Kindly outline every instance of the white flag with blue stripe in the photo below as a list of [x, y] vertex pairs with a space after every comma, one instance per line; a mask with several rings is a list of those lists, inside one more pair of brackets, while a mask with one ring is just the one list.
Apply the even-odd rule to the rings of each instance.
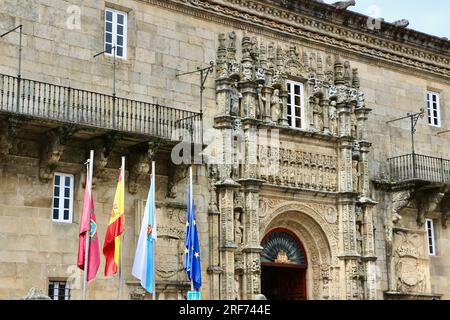
[[136, 250], [135, 258], [132, 270], [132, 275], [138, 279], [139, 279], [142, 286], [148, 293], [154, 293], [155, 282], [154, 275], [154, 249], [157, 237], [156, 209], [155, 202], [155, 184], [154, 173], [153, 173], [146, 205], [145, 208], [138, 242]]

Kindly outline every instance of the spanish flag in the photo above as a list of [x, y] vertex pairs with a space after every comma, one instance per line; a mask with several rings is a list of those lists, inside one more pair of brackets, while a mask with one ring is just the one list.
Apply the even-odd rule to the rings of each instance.
[[125, 189], [124, 176], [124, 165], [123, 163], [121, 170], [115, 195], [113, 207], [106, 234], [103, 249], [103, 253], [105, 256], [106, 261], [105, 266], [105, 276], [113, 275], [117, 273], [120, 263], [120, 255], [121, 235], [124, 230], [124, 224], [125, 220], [124, 213]]

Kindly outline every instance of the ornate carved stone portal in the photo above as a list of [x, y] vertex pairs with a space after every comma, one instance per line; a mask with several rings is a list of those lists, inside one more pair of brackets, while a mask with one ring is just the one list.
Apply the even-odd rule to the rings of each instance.
[[[350, 63], [337, 56], [327, 55], [291, 44], [285, 47], [245, 33], [237, 46], [238, 37], [235, 32], [219, 35], [216, 66], [216, 101], [218, 113], [215, 119], [215, 128], [220, 132], [216, 156], [218, 173], [213, 196], [210, 202], [213, 206], [217, 195], [220, 213], [218, 250], [221, 258], [218, 266], [211, 264], [209, 270], [220, 270], [221, 288], [218, 299], [251, 299], [261, 293], [261, 240], [267, 227], [276, 216], [269, 204], [280, 200], [279, 206], [290, 210], [286, 205], [292, 202], [287, 195], [292, 194], [298, 199], [304, 197], [319, 205], [312, 228], [324, 236], [324, 241], [318, 246], [301, 224], [311, 220], [301, 220], [300, 215], [286, 227], [294, 232], [293, 225], [299, 225], [296, 231], [305, 233], [305, 251], [316, 252], [308, 256], [313, 276], [309, 283], [313, 288], [309, 297], [316, 299], [348, 298], [353, 299], [376, 299], [376, 278], [373, 271], [375, 258], [372, 208], [375, 203], [370, 200], [368, 159], [371, 143], [367, 141], [366, 123], [371, 110], [366, 107], [357, 69], [352, 69]], [[289, 80], [304, 84], [301, 126], [294, 131], [291, 108], [293, 101], [288, 86]], [[293, 261], [286, 250], [274, 253], [274, 260], [287, 264]], [[301, 203], [296, 202], [292, 206], [297, 213]], [[210, 214], [210, 227], [216, 218]], [[323, 228], [331, 230], [324, 234]], [[342, 243], [342, 248], [335, 244]]]

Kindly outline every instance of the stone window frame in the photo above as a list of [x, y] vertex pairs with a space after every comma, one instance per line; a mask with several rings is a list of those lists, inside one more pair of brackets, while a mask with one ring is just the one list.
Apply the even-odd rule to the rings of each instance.
[[[56, 279], [49, 279], [47, 289], [48, 287], [48, 296], [49, 296], [51, 300], [70, 300], [71, 296], [71, 290], [69, 281], [66, 280], [68, 279], [59, 279], [54, 278]], [[58, 287], [63, 283], [64, 285], [64, 295], [63, 295], [59, 292], [60, 288]], [[52, 284], [53, 286], [53, 293], [50, 292], [51, 286]], [[57, 290], [57, 292], [55, 295], [55, 290]], [[65, 299], [60, 299], [60, 298], [64, 298]]]
[[[53, 180], [53, 189], [52, 202], [51, 217], [53, 222], [60, 223], [68, 223], [68, 224], [73, 222], [73, 213], [74, 191], [74, 175], [65, 173], [55, 172]], [[57, 175], [60, 178], [59, 191], [57, 198], [58, 198], [58, 208], [55, 207], [56, 187], [56, 179]], [[69, 197], [64, 196], [64, 190], [66, 187], [65, 182], [65, 178], [70, 178], [70, 183], [69, 187], [70, 191]], [[69, 199], [69, 208], [64, 207], [64, 200]], [[68, 210], [68, 218], [64, 220], [64, 210]], [[58, 218], [55, 218], [55, 210], [58, 210]], [[61, 181], [64, 181], [62, 186]]]
[[[117, 31], [118, 25], [118, 15], [122, 15], [124, 20], [123, 23], [123, 34], [121, 35], [123, 38], [123, 42], [121, 46], [122, 50], [122, 55], [119, 55], [116, 47], [116, 58], [126, 60], [128, 56], [128, 12], [123, 10], [119, 10], [111, 7], [105, 7], [104, 14], [104, 50], [107, 50], [107, 44], [113, 46], [118, 37]], [[111, 43], [107, 41], [107, 24], [108, 22], [112, 23], [111, 39]], [[107, 17], [108, 12], [112, 13], [112, 21], [108, 21]], [[113, 55], [112, 50], [111, 53], [105, 52], [105, 55], [112, 57]]]
[[429, 256], [435, 256], [437, 255], [436, 250], [436, 241], [434, 223], [433, 219], [426, 219], [425, 224], [426, 231], [427, 237], [427, 242], [428, 252]]
[[[292, 122], [293, 123], [289, 122], [289, 127], [293, 129], [300, 130], [305, 130], [306, 123], [305, 96], [305, 87], [304, 83], [293, 79], [288, 79], [286, 82], [286, 89], [288, 93], [288, 100], [287, 105], [291, 112], [291, 116], [288, 115], [288, 119], [290, 117]], [[299, 128], [294, 121], [292, 121], [292, 118], [295, 113], [295, 107], [300, 107], [301, 113], [300, 118], [301, 122], [301, 126]], [[300, 88], [300, 106], [296, 105], [294, 101], [291, 100], [295, 98], [295, 89], [294, 89], [297, 84]], [[299, 118], [298, 116], [294, 116], [294, 118]], [[289, 110], [286, 110], [287, 115]], [[291, 90], [288, 89], [290, 85]]]
[[[431, 126], [439, 128], [442, 126], [441, 119], [441, 101], [440, 92], [435, 91], [431, 90], [427, 90], [426, 101], [427, 99], [427, 108], [428, 124]], [[432, 115], [431, 112], [432, 110], [430, 102], [431, 102], [433, 96], [437, 97], [436, 98], [436, 109], [435, 111], [433, 107], [433, 112], [436, 112], [436, 116]], [[437, 124], [434, 122], [437, 121]]]

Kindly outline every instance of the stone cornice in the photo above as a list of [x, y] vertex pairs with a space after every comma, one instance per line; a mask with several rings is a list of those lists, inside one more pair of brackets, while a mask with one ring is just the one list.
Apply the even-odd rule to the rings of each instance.
[[[276, 0], [146, 0], [142, 1], [195, 16], [203, 19], [216, 21], [228, 25], [234, 25], [238, 21], [240, 25], [266, 31], [266, 33], [282, 33], [287, 37], [300, 39], [306, 42], [334, 48], [338, 51], [345, 51], [359, 54], [371, 59], [375, 58], [387, 63], [408, 67], [446, 78], [450, 78], [450, 41], [428, 35], [412, 30], [401, 29], [387, 23], [383, 23], [383, 32], [369, 32], [368, 27], [361, 28], [361, 19], [366, 16], [351, 12], [331, 10], [330, 6], [310, 1], [301, 1], [296, 10], [289, 10], [287, 6], [281, 7], [282, 1]], [[314, 13], [316, 8], [322, 7], [327, 9]]]

